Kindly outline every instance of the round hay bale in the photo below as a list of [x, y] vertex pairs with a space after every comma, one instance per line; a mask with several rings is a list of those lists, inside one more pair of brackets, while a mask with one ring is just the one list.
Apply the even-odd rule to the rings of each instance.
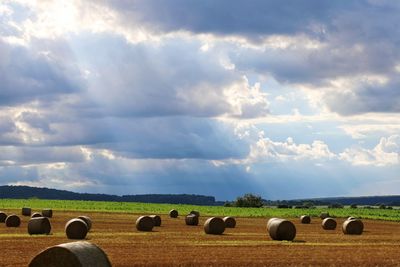
[[42, 211], [42, 215], [43, 217], [52, 218], [53, 214], [53, 213], [52, 209], [43, 209]]
[[308, 215], [302, 215], [300, 218], [300, 222], [303, 224], [310, 224], [311, 222], [311, 217]]
[[154, 226], [161, 226], [161, 217], [158, 215], [150, 215], [152, 216], [148, 216], [152, 218], [154, 222]]
[[329, 217], [330, 217], [329, 212], [322, 212], [319, 217], [323, 220]]
[[199, 217], [194, 214], [190, 214], [185, 217], [185, 221], [186, 225], [195, 226], [197, 226], [199, 222]]
[[352, 219], [354, 220], [346, 220], [342, 225], [342, 230], [344, 234], [355, 235], [361, 235], [363, 231], [364, 227], [364, 226], [361, 220], [357, 219]]
[[31, 212], [31, 208], [27, 207], [23, 207], [22, 210], [22, 215], [25, 216], [31, 216], [32, 210]]
[[77, 218], [75, 218], [68, 221], [65, 226], [65, 231], [68, 239], [84, 239], [86, 236], [88, 232], [88, 227], [86, 223], [86, 222], [81, 219]]
[[4, 212], [0, 211], [0, 223], [4, 223], [7, 217], [7, 214]]
[[199, 217], [200, 217], [200, 212], [196, 211], [192, 210], [194, 211], [192, 211], [188, 214], [193, 214]]
[[34, 217], [36, 218], [31, 218], [28, 223], [28, 232], [30, 235], [39, 234], [49, 234], [51, 230], [51, 226], [50, 221], [47, 217]]
[[74, 242], [62, 244], [48, 248], [44, 250], [34, 257], [30, 262], [29, 267], [43, 267], [47, 266], [70, 267], [81, 267], [88, 266], [107, 267], [111, 267], [111, 264], [107, 256], [103, 250], [97, 246], [91, 243], [84, 241], [77, 241], [79, 242]]
[[5, 221], [6, 226], [9, 227], [19, 227], [21, 223], [21, 222], [20, 218], [16, 215], [13, 214], [8, 216], [7, 217]]
[[327, 217], [329, 218], [325, 218], [322, 222], [322, 226], [324, 230], [335, 230], [337, 225], [337, 223], [333, 218]]
[[270, 226], [274, 220], [280, 220], [280, 218], [272, 217], [274, 218], [270, 218], [267, 223], [267, 231], [269, 231]]
[[228, 228], [235, 228], [236, 224], [236, 221], [234, 217], [226, 216], [228, 217], [224, 217], [223, 220], [225, 223], [225, 227]]
[[347, 220], [355, 220], [356, 218], [351, 216], [346, 219]]
[[270, 220], [269, 223], [268, 231], [270, 236], [273, 240], [286, 240], [291, 241], [295, 238], [296, 234], [296, 230], [295, 225], [291, 222], [287, 220], [283, 219], [279, 219], [275, 218], [274, 220]]
[[169, 211], [169, 216], [172, 218], [177, 218], [178, 216], [179, 215], [177, 210], [173, 209]]
[[86, 216], [78, 216], [77, 218], [82, 220], [87, 224], [88, 230], [89, 231], [91, 230], [92, 226], [92, 221], [90, 217]]
[[138, 231], [152, 231], [152, 230], [154, 226], [154, 219], [149, 216], [140, 216], [136, 221], [136, 227]]
[[32, 218], [43, 217], [42, 214], [41, 214], [37, 212], [36, 212], [32, 214], [31, 217]]
[[211, 234], [218, 235], [222, 234], [225, 230], [225, 223], [223, 219], [217, 217], [214, 217], [207, 219], [204, 224], [204, 230], [206, 234]]

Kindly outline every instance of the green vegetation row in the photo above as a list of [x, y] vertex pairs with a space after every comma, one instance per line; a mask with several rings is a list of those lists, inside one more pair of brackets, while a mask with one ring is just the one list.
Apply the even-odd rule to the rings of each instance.
[[368, 219], [375, 219], [395, 221], [400, 221], [400, 209], [366, 209], [362, 208], [352, 209], [348, 208], [332, 209], [324, 208], [302, 209], [258, 208], [245, 208], [233, 207], [211, 206], [201, 206], [177, 204], [153, 204], [145, 203], [123, 202], [87, 201], [61, 200], [20, 199], [0, 199], [0, 210], [5, 209], [19, 209], [25, 206], [39, 210], [45, 208], [52, 208], [53, 210], [72, 211], [110, 212], [132, 213], [141, 214], [153, 213], [160, 214], [168, 214], [169, 210], [173, 208], [178, 210], [182, 214], [186, 214], [193, 210], [199, 211], [202, 215], [209, 216], [226, 216], [249, 217], [278, 217], [291, 218], [306, 214], [313, 216], [318, 216], [322, 212], [328, 211], [331, 216], [342, 217], [353, 216]]

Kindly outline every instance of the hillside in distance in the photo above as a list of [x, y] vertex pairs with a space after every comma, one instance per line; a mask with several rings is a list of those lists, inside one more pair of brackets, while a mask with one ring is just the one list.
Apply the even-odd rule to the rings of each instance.
[[25, 186], [10, 186], [6, 185], [4, 186], [0, 186], [0, 198], [19, 199], [27, 199], [31, 198], [61, 200], [80, 200], [103, 201], [133, 202], [154, 203], [186, 204], [215, 206], [216, 205], [222, 205], [223, 203], [215, 201], [215, 197], [211, 196], [184, 194], [155, 194], [133, 195], [123, 195], [123, 196], [103, 194], [79, 193], [63, 190], [44, 188]]

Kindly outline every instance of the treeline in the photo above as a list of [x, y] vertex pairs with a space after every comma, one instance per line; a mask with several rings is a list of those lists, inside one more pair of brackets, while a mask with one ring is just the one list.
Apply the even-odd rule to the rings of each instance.
[[63, 190], [25, 186], [0, 186], [0, 198], [21, 199], [37, 198], [40, 199], [67, 200], [80, 200], [103, 201], [130, 202], [157, 203], [183, 204], [202, 205], [214, 206], [224, 204], [216, 201], [213, 196], [194, 195], [186, 194], [155, 194], [133, 195], [123, 195], [123, 196], [103, 194], [79, 193]]

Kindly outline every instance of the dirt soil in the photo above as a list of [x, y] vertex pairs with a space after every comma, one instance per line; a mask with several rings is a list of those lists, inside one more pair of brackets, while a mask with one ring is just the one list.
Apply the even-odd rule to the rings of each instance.
[[[27, 232], [27, 224], [29, 217], [20, 216], [22, 220], [21, 226], [17, 228], [7, 228], [4, 224], [0, 224], [0, 266], [27, 266], [32, 258], [41, 251], [50, 246], [73, 241], [67, 239], [64, 230], [64, 225], [69, 219], [82, 215], [91, 216], [93, 223], [92, 229], [87, 237], [87, 241], [95, 243], [105, 251], [113, 266], [246, 266], [400, 266], [400, 223], [370, 220], [363, 220], [365, 226], [363, 235], [358, 236], [344, 235], [341, 229], [342, 219], [337, 219], [338, 227], [332, 231], [322, 230], [320, 218], [313, 218], [311, 224], [307, 225], [300, 224], [298, 219], [292, 218], [298, 231], [294, 242], [281, 241], [273, 241], [268, 234], [266, 228], [267, 218], [237, 218], [237, 226], [233, 229], [227, 229], [223, 235], [217, 236], [204, 234], [203, 223], [207, 218], [201, 216], [199, 226], [186, 226], [182, 215], [175, 219], [162, 215], [162, 227], [155, 227], [153, 232], [138, 232], [135, 227], [135, 222], [140, 214], [64, 212], [55, 211], [52, 220], [52, 234], [47, 236], [30, 236]], [[20, 214], [19, 210], [6, 210], [6, 212]]]

